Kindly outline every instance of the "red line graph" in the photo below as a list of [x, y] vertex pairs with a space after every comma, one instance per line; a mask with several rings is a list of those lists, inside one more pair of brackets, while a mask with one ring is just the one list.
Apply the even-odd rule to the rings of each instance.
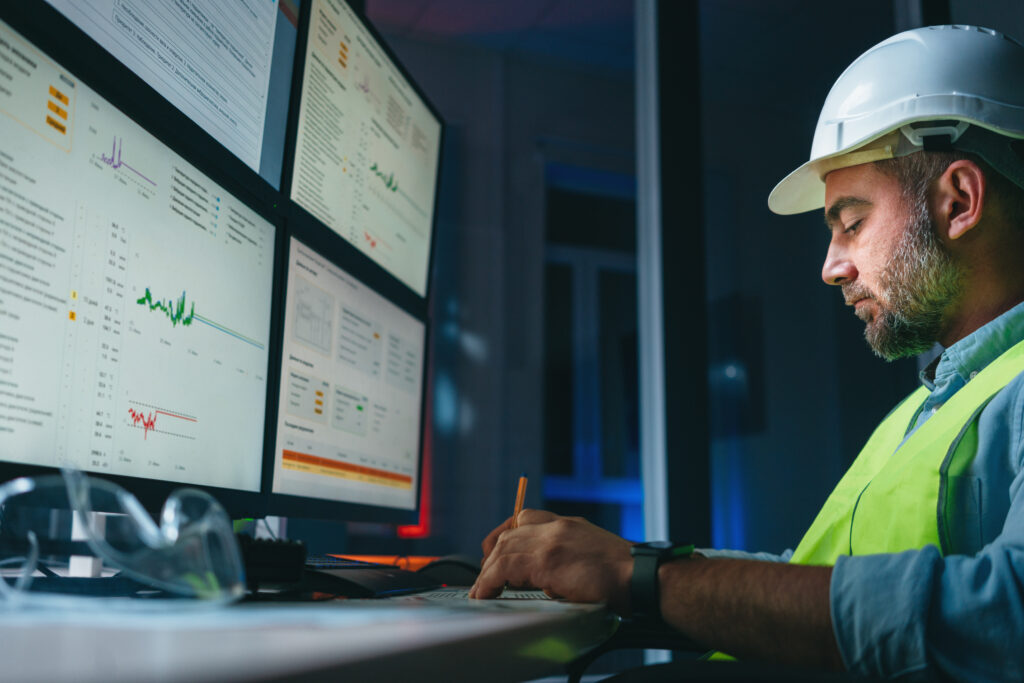
[[384, 248], [390, 250], [390, 245], [379, 237], [365, 230], [364, 231], [364, 240], [366, 244], [368, 244], [371, 249], [375, 249], [379, 246]]
[[144, 432], [144, 440], [148, 439], [148, 432], [155, 429], [156, 421], [158, 415], [164, 415], [170, 417], [195, 423], [197, 419], [157, 409], [152, 411], [147, 414], [143, 411], [138, 411], [129, 407], [128, 412], [134, 426], [139, 426], [140, 422]]

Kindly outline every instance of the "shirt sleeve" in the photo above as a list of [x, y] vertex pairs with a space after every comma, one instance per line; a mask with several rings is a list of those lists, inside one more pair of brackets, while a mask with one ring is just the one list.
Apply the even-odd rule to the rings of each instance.
[[790, 549], [786, 549], [782, 554], [776, 554], [765, 552], [750, 552], [738, 550], [720, 549], [705, 549], [701, 548], [694, 551], [708, 558], [727, 559], [742, 559], [787, 563], [794, 552]]
[[838, 558], [834, 569], [830, 589], [831, 616], [838, 645], [847, 669], [854, 674], [885, 677], [905, 676], [978, 681], [1024, 681], [1024, 489], [1024, 474], [1019, 473], [1010, 487], [1011, 505], [1001, 533], [977, 554], [942, 556], [935, 546], [901, 553]]

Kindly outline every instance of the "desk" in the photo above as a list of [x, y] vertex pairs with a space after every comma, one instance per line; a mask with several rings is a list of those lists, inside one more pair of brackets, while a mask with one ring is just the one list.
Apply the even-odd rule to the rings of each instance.
[[609, 637], [617, 627], [616, 619], [602, 606], [500, 600], [452, 607], [379, 601], [350, 600], [310, 604], [243, 604], [214, 610], [186, 605], [146, 614], [57, 611], [0, 612], [0, 659], [5, 681], [229, 681], [342, 679], [352, 681], [375, 680], [516, 681], [564, 672], [564, 664]]

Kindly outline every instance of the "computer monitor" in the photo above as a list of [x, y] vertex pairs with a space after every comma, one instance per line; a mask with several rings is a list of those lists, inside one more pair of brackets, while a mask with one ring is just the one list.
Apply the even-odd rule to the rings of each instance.
[[389, 301], [319, 251], [292, 236], [289, 245], [274, 470], [270, 511], [292, 516], [402, 523], [415, 519], [419, 487], [426, 345], [426, 322]]
[[147, 0], [141, 3], [122, 0], [46, 0], [50, 4], [224, 146], [277, 190], [280, 185], [300, 0], [236, 0], [229, 2], [176, 2], [172, 0]]
[[290, 196], [292, 200], [422, 298], [427, 295], [433, 234], [442, 127], [440, 117], [374, 33], [343, 0], [311, 0], [308, 17], [294, 148], [294, 160], [290, 175]]
[[[200, 485], [214, 490], [229, 507], [258, 513], [263, 463], [277, 229], [274, 222], [176, 153], [35, 43], [4, 21], [0, 21], [0, 472], [5, 477], [63, 466], [124, 478], [146, 504], [175, 485]], [[46, 37], [55, 27], [34, 28], [31, 35]], [[20, 10], [9, 6], [1, 15], [19, 15]]]

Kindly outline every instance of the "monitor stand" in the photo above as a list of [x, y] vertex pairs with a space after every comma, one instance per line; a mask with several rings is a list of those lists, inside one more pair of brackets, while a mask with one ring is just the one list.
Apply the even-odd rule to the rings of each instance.
[[[88, 530], [90, 526], [101, 534], [106, 534], [106, 513], [90, 512], [83, 513], [76, 511], [72, 515], [71, 542], [85, 542], [89, 537]], [[97, 578], [102, 575], [103, 565], [102, 559], [94, 556], [72, 555], [69, 562], [68, 577]]]
[[[58, 554], [62, 557], [55, 566], [45, 569], [38, 568], [28, 589], [31, 592], [97, 597], [149, 597], [157, 591], [118, 573], [116, 567], [104, 566], [102, 559], [89, 554], [79, 555]], [[83, 518], [76, 512], [57, 509], [49, 511], [50, 539], [58, 544], [69, 540], [67, 515], [70, 514], [70, 541], [81, 545], [90, 537], [90, 527], [104, 535], [110, 532], [110, 518], [122, 516], [111, 513], [87, 512]], [[63, 558], [67, 558], [67, 566], [63, 566]]]

